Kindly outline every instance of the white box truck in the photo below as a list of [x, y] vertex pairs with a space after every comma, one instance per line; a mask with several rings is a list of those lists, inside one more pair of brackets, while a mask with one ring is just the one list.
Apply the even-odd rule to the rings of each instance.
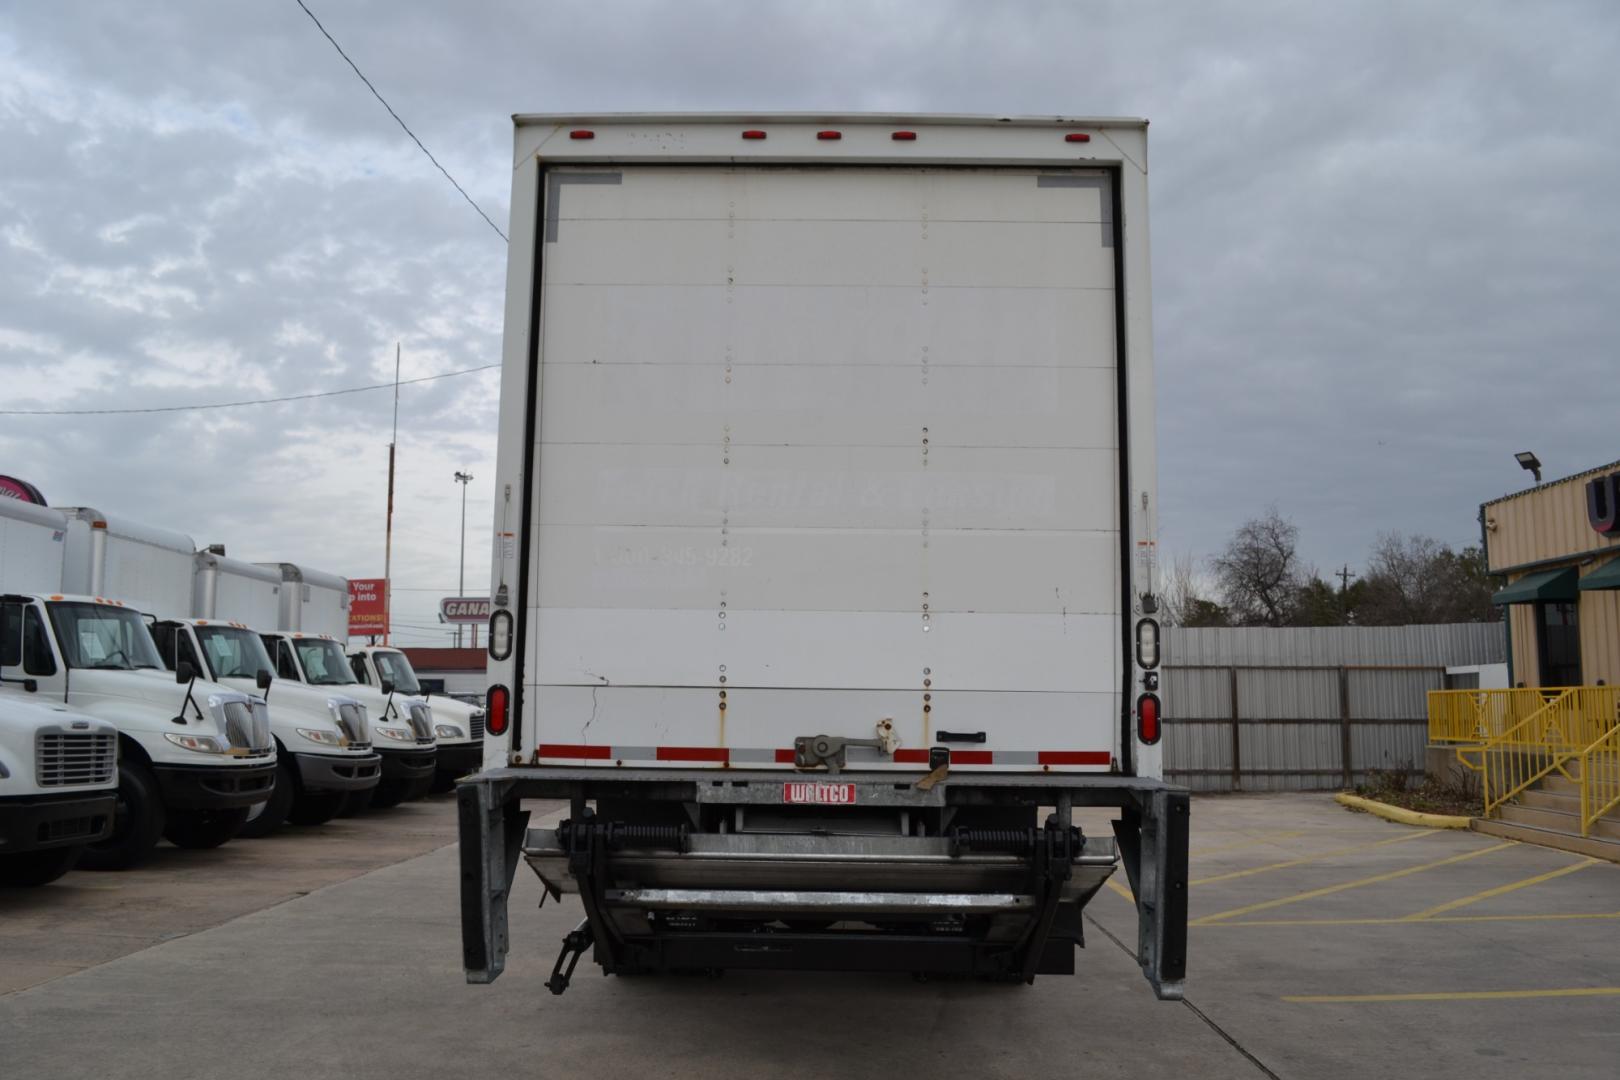
[[[472, 705], [442, 694], [431, 701], [436, 741], [436, 772], [431, 791], [439, 793], [451, 791], [457, 779], [476, 771], [482, 766], [485, 711], [482, 705]], [[352, 671], [362, 684], [379, 687], [390, 681], [398, 692], [429, 698], [432, 694], [423, 688], [407, 655], [401, 650], [386, 646], [352, 647], [349, 654]]]
[[106, 838], [112, 832], [117, 796], [117, 731], [111, 723], [73, 712], [59, 703], [40, 701], [27, 695], [19, 637], [7, 635], [5, 648], [0, 650], [0, 887], [36, 887], [57, 879], [75, 866], [88, 843]]
[[[559, 994], [585, 951], [609, 973], [756, 968], [951, 972], [1012, 981], [1074, 970], [1083, 907], [1121, 860], [1138, 903], [1140, 965], [1160, 997], [1179, 998], [1185, 972], [1188, 796], [1162, 781], [1158, 642], [1151, 558], [1156, 511], [1144, 121], [1063, 118], [599, 115], [517, 116], [498, 446], [485, 770], [459, 786], [464, 967], [472, 983], [496, 979], [508, 948], [506, 901], [518, 861], [527, 860], [551, 895], [577, 894], [585, 919], [565, 940], [549, 987]], [[570, 815], [559, 828], [527, 829], [523, 797], [568, 798]], [[1113, 837], [1084, 836], [1074, 823], [1075, 806], [1118, 807]]]
[[[138, 605], [159, 606], [176, 588], [190, 592], [191, 539], [88, 509], [69, 509], [53, 519], [13, 500], [0, 499], [0, 519], [7, 519], [7, 545], [35, 546], [36, 554], [15, 560], [47, 573], [45, 579], [8, 580], [0, 599], [0, 651], [21, 647], [22, 671], [42, 700], [54, 700], [79, 713], [110, 722], [119, 732], [118, 807], [111, 835], [90, 844], [80, 864], [89, 868], [118, 870], [141, 861], [162, 836], [181, 847], [210, 848], [228, 841], [246, 820], [250, 807], [272, 796], [276, 766], [267, 710], [261, 700], [206, 679], [190, 664], [173, 673], [166, 671]], [[101, 591], [112, 576], [131, 599], [113, 598]], [[57, 547], [63, 549], [58, 578], [47, 576]]]
[[288, 562], [256, 564], [280, 573], [283, 581], [279, 611], [274, 629], [281, 631], [326, 635], [346, 642], [349, 631], [348, 613], [351, 605], [348, 579]]

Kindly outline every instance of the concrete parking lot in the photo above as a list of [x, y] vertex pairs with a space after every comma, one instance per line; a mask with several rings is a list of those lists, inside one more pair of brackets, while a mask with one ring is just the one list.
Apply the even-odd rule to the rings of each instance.
[[[736, 1078], [892, 1075], [1302, 1077], [1614, 1077], [1620, 1038], [1620, 866], [1465, 832], [1414, 829], [1342, 810], [1325, 795], [1278, 795], [1195, 799], [1191, 945], [1187, 1003], [1155, 1002], [1124, 943], [1134, 942], [1134, 914], [1117, 881], [1093, 902], [1079, 975], [1012, 987], [874, 976], [732, 973], [720, 979], [605, 979], [586, 963], [561, 999], [543, 990], [560, 938], [578, 919], [575, 905], [536, 907], [541, 891], [521, 870], [512, 907], [513, 954], [505, 977], [487, 988], [460, 979], [452, 807], [445, 799], [339, 825], [330, 837], [302, 834], [221, 849], [216, 868], [186, 852], [168, 855], [133, 893], [114, 875], [76, 874], [38, 894], [0, 894], [0, 973], [20, 954], [32, 972], [0, 999], [0, 1070], [6, 1077], [437, 1077], [473, 1074]], [[108, 939], [136, 926], [119, 948], [87, 949], [87, 927]]]

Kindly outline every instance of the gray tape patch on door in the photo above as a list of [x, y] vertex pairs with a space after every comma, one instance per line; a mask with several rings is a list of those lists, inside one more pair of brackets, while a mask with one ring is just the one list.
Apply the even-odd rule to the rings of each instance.
[[554, 242], [558, 239], [560, 189], [563, 184], [602, 184], [617, 185], [622, 183], [622, 172], [556, 172], [547, 173], [547, 190], [544, 225], [544, 242]]
[[1098, 188], [1099, 196], [1102, 246], [1110, 248], [1114, 245], [1111, 191], [1108, 178], [1102, 176], [1049, 175], [1045, 174], [1036, 176], [1038, 188]]

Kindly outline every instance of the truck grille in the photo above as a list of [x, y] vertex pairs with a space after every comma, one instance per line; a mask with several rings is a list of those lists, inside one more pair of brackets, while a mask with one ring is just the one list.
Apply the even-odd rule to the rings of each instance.
[[471, 739], [475, 741], [481, 741], [485, 734], [485, 713], [482, 709], [472, 713], [469, 720], [469, 734]]
[[51, 787], [111, 783], [116, 774], [117, 738], [116, 733], [67, 733], [39, 732], [36, 737], [36, 767], [37, 783], [43, 787]]
[[364, 707], [357, 704], [341, 704], [337, 708], [340, 728], [351, 745], [363, 746], [369, 743], [369, 733], [367, 727]]
[[434, 731], [431, 708], [424, 704], [413, 704], [409, 710], [409, 720], [419, 743], [434, 740]]
[[267, 752], [271, 746], [268, 706], [260, 702], [226, 701], [223, 706], [226, 738], [233, 748], [246, 749], [253, 752]]

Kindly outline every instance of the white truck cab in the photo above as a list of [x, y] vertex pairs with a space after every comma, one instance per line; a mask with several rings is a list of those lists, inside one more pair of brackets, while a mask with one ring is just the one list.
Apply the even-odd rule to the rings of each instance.
[[119, 733], [118, 806], [111, 834], [90, 844], [82, 861], [87, 868], [120, 869], [139, 863], [162, 836], [180, 847], [211, 848], [230, 840], [245, 821], [251, 806], [272, 796], [277, 766], [267, 707], [262, 700], [208, 679], [190, 663], [168, 672], [140, 612], [121, 601], [93, 595], [11, 593], [0, 595], [0, 650], [20, 652], [20, 675], [29, 679], [40, 701], [59, 702], [82, 714], [111, 723]]
[[[437, 743], [437, 763], [433, 792], [450, 791], [458, 778], [478, 770], [482, 764], [485, 711], [481, 705], [471, 705], [446, 695], [440, 695], [432, 700], [434, 727]], [[430, 693], [423, 688], [409, 659], [402, 650], [386, 646], [369, 646], [350, 650], [349, 657], [352, 670], [361, 683], [378, 688], [386, 680], [391, 682], [397, 692], [429, 698]]]
[[286, 820], [299, 825], [320, 825], [339, 814], [349, 793], [372, 790], [381, 778], [381, 758], [371, 747], [366, 706], [352, 696], [286, 679], [270, 684], [274, 665], [259, 634], [243, 623], [210, 619], [171, 619], [158, 621], [151, 627], [160, 653], [170, 670], [187, 661], [214, 681], [246, 693], [261, 693], [269, 707], [271, 729], [277, 745], [278, 779], [272, 799], [254, 809], [239, 835], [254, 837], [268, 835]]
[[12, 637], [7, 639], [8, 651], [0, 651], [0, 886], [39, 886], [61, 877], [77, 863], [88, 843], [106, 838], [112, 832], [116, 802], [118, 734], [112, 723], [73, 712], [59, 703], [36, 700], [26, 692], [27, 677], [18, 673], [23, 661]]
[[352, 792], [349, 806], [367, 805], [384, 808], [427, 794], [436, 770], [436, 742], [432, 709], [423, 698], [400, 694], [391, 683], [373, 689], [357, 682], [342, 644], [331, 635], [296, 632], [273, 632], [260, 635], [275, 664], [275, 675], [285, 686], [297, 684], [322, 692], [343, 695], [364, 704], [369, 714], [373, 748], [381, 757], [380, 780], [369, 792]]

